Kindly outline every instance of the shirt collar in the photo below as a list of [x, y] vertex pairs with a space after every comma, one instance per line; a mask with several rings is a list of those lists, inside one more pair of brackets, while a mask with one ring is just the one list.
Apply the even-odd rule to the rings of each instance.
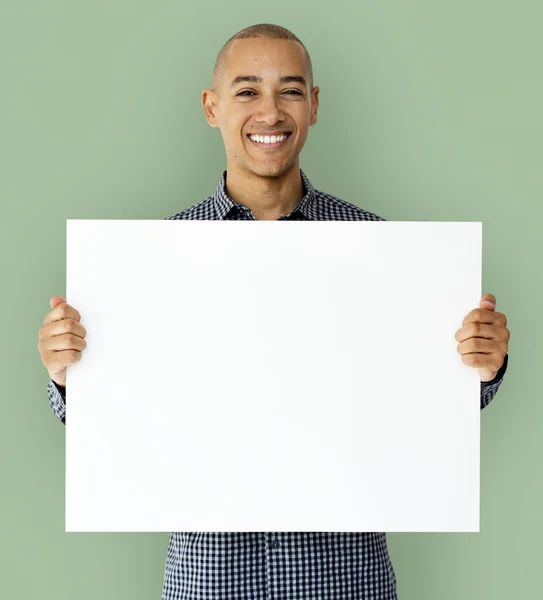
[[[217, 217], [220, 221], [226, 219], [230, 211], [235, 208], [242, 210], [249, 210], [231, 198], [226, 191], [226, 176], [227, 172], [225, 169], [221, 176], [217, 187], [213, 197]], [[299, 210], [308, 220], [317, 220], [315, 209], [315, 202], [316, 196], [315, 189], [301, 168], [300, 173], [302, 180], [304, 195], [290, 215]]]

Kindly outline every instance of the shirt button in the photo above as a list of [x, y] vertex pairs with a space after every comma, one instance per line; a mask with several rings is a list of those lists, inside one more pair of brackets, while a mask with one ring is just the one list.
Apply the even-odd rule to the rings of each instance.
[[272, 547], [275, 548], [279, 548], [280, 546], [280, 544], [278, 540], [274, 540], [272, 544]]

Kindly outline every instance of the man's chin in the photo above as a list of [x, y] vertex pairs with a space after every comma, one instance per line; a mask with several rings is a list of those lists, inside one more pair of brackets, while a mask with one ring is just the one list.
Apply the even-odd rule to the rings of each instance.
[[258, 176], [263, 177], [275, 178], [283, 175], [292, 169], [292, 165], [288, 163], [265, 164], [254, 164], [254, 163], [250, 165], [250, 169], [252, 173]]

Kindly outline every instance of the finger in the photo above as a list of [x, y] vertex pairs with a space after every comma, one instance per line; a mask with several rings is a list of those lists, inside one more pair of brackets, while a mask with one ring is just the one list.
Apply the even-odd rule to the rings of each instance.
[[45, 316], [44, 320], [44, 324], [46, 325], [54, 321], [61, 320], [66, 318], [70, 318], [80, 322], [81, 318], [81, 315], [76, 309], [65, 302], [59, 304]]
[[51, 337], [61, 335], [67, 333], [72, 333], [82, 338], [86, 336], [87, 332], [84, 326], [80, 322], [70, 318], [55, 321], [43, 326], [39, 331], [39, 340], [44, 340]]
[[53, 309], [59, 304], [63, 302], [66, 302], [66, 298], [64, 296], [60, 296], [56, 295], [58, 296], [52, 296], [50, 299], [50, 305], [51, 309]]
[[467, 339], [474, 337], [490, 339], [499, 339], [499, 334], [494, 325], [477, 322], [470, 322], [459, 329], [455, 334], [455, 338], [458, 342], [462, 342]]
[[62, 368], [66, 367], [82, 359], [82, 352], [77, 350], [69, 349], [70, 350], [65, 350], [51, 353], [48, 358], [47, 365], [48, 370], [57, 370], [59, 367]]
[[66, 350], [76, 350], [80, 352], [86, 348], [87, 344], [86, 340], [80, 337], [70, 333], [64, 333], [66, 334], [51, 337], [41, 341], [41, 344], [44, 350], [48, 352], [60, 352]]
[[480, 338], [470, 338], [457, 345], [457, 350], [461, 355], [474, 353], [483, 354], [490, 354], [499, 352], [500, 348], [499, 341]]
[[492, 303], [488, 301], [481, 301], [480, 306], [480, 308], [492, 311], [495, 310], [495, 305]]
[[495, 310], [496, 306], [496, 299], [494, 295], [487, 293], [481, 297], [480, 304], [480, 308], [490, 310]]
[[461, 325], [465, 325], [471, 322], [478, 322], [486, 324], [506, 324], [505, 315], [496, 311], [492, 311], [484, 309], [479, 308], [471, 311], [465, 316]]
[[461, 356], [461, 359], [464, 364], [471, 367], [488, 369], [494, 371], [498, 370], [503, 362], [503, 357], [497, 354], [468, 353]]

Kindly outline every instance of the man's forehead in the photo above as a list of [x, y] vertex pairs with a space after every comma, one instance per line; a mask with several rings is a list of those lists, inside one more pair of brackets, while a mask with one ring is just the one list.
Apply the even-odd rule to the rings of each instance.
[[[306, 83], [305, 74], [306, 67], [303, 55], [294, 53], [283, 55], [252, 47], [230, 53], [226, 62], [225, 72], [227, 85], [232, 88], [243, 82], [259, 84], [268, 81], [279, 84], [294, 83], [301, 83], [304, 87]], [[239, 41], [253, 41], [251, 40], [235, 40]]]

